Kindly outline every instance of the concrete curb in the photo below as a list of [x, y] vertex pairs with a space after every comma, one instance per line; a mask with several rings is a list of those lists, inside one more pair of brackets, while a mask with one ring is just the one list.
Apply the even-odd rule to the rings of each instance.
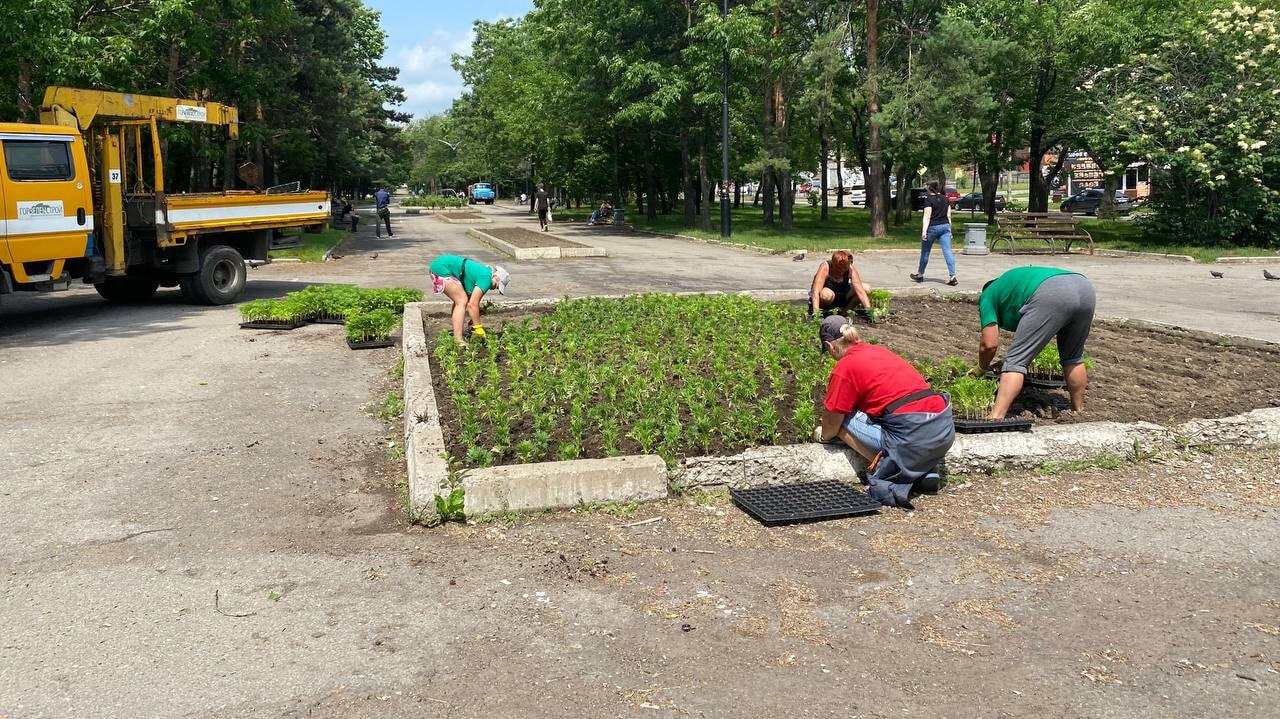
[[[1148, 423], [1097, 422], [1032, 428], [1031, 432], [958, 435], [945, 461], [948, 474], [986, 473], [996, 469], [1029, 468], [1093, 460], [1103, 456], [1127, 456], [1134, 452], [1181, 447], [1243, 448], [1280, 445], [1280, 408], [1265, 408], [1225, 418], [1192, 420], [1171, 428]], [[683, 488], [728, 486], [737, 488], [829, 479], [847, 481], [867, 463], [853, 451], [839, 445], [809, 444], [752, 448], [731, 456], [687, 458], [676, 471], [672, 480]]]
[[340, 238], [336, 243], [327, 250], [322, 257], [322, 262], [326, 262], [331, 260], [332, 256], [336, 250], [347, 238]]
[[577, 244], [577, 247], [567, 247], [553, 246], [524, 248], [518, 247], [495, 236], [478, 229], [470, 229], [467, 234], [503, 253], [520, 260], [556, 259], [567, 258], [600, 257], [607, 257], [607, 249], [587, 246], [557, 235], [547, 234], [552, 238], [569, 243]]
[[1229, 257], [1220, 257], [1215, 260], [1214, 264], [1280, 264], [1280, 252], [1278, 255], [1268, 256], [1251, 256]]
[[666, 463], [656, 455], [633, 455], [620, 457], [512, 465], [472, 470], [462, 474], [462, 482], [465, 487], [465, 513], [469, 518], [495, 512], [572, 508], [580, 503], [595, 504], [649, 501], [665, 498], [668, 494]]
[[1192, 256], [1176, 254], [1167, 254], [1108, 249], [1095, 249], [1095, 255], [1114, 257], [1132, 257], [1192, 263], [1196, 261]]
[[404, 422], [404, 444], [408, 475], [408, 507], [410, 517], [417, 521], [432, 522], [439, 519], [434, 500], [438, 494], [445, 493], [450, 489], [447, 455], [432, 380], [422, 316], [422, 303], [407, 303], [404, 308], [402, 336], [402, 350], [404, 361], [403, 387], [405, 407], [403, 414]]

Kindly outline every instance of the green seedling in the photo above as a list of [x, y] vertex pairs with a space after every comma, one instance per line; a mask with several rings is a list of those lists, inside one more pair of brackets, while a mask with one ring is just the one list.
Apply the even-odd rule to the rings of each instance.
[[969, 376], [961, 376], [950, 384], [948, 389], [951, 399], [953, 412], [958, 416], [965, 419], [982, 419], [988, 417], [995, 399], [998, 383], [992, 380], [982, 379]]
[[465, 521], [465, 487], [460, 485], [455, 488], [447, 495], [439, 494], [435, 496], [435, 505], [441, 522], [458, 521]]

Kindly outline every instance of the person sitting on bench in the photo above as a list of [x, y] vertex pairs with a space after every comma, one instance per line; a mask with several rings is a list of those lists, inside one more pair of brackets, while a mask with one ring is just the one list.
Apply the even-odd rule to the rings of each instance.
[[911, 508], [909, 498], [911, 490], [938, 491], [941, 480], [936, 469], [954, 442], [954, 425], [948, 397], [933, 390], [914, 366], [885, 347], [862, 342], [856, 329], [845, 317], [831, 316], [821, 322], [819, 332], [823, 349], [837, 360], [832, 371], [816, 440], [826, 443], [842, 441], [868, 460], [867, 482], [870, 495], [884, 505]]
[[603, 220], [611, 220], [613, 212], [611, 204], [607, 200], [602, 202], [601, 206], [591, 214], [588, 224], [594, 225]]

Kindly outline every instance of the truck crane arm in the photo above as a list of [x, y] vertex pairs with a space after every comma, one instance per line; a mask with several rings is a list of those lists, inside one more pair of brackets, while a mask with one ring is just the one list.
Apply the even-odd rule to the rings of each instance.
[[40, 112], [42, 124], [73, 127], [84, 133], [99, 119], [110, 120], [139, 120], [154, 119], [158, 121], [198, 123], [225, 127], [229, 138], [238, 139], [238, 110], [234, 107], [212, 102], [52, 86], [46, 90]]

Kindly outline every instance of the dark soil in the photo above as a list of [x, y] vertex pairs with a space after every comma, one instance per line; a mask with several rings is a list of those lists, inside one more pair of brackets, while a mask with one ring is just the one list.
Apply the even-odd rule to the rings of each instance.
[[554, 247], [584, 247], [585, 245], [554, 236], [548, 233], [539, 232], [517, 227], [497, 227], [484, 230], [485, 233], [507, 242], [519, 248]]
[[442, 215], [442, 219], [453, 220], [480, 220], [485, 219], [481, 214], [471, 211], [453, 211]]
[[[1065, 390], [1025, 389], [1009, 416], [1034, 415], [1037, 422], [1051, 421], [1066, 422], [1110, 420], [1126, 422], [1147, 421], [1166, 425], [1196, 418], [1225, 417], [1258, 408], [1280, 406], [1280, 348], [1260, 349], [1204, 340], [1179, 330], [1147, 330], [1097, 319], [1086, 346], [1096, 365], [1089, 375], [1086, 409], [1083, 413], [1059, 410], [1067, 396]], [[979, 336], [977, 306], [973, 302], [912, 298], [893, 301], [894, 317], [861, 330], [864, 338], [874, 338], [905, 357], [938, 360], [953, 354], [975, 364]], [[1000, 357], [1008, 347], [1013, 335], [1002, 331]]]

